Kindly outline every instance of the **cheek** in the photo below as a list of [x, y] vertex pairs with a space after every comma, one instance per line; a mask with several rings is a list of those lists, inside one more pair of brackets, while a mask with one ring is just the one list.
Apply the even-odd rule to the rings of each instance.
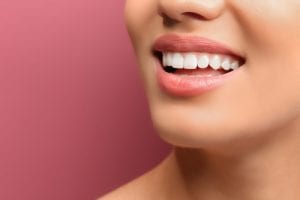
[[248, 6], [239, 9], [244, 12], [237, 13], [240, 20], [240, 25], [244, 30], [244, 41], [246, 41], [246, 47], [248, 56], [247, 63], [249, 76], [247, 79], [249, 83], [248, 88], [248, 93], [245, 93], [246, 97], [253, 100], [255, 96], [257, 108], [261, 110], [261, 116], [257, 118], [270, 125], [267, 120], [274, 123], [287, 122], [292, 119], [299, 117], [300, 109], [300, 60], [299, 56], [300, 50], [300, 22], [297, 20], [300, 16], [300, 1], [296, 0], [277, 1], [271, 0], [261, 1], [256, 0], [252, 1], [247, 1]]
[[136, 39], [141, 38], [147, 33], [146, 30], [149, 30], [151, 22], [153, 21], [153, 19], [157, 13], [155, 12], [156, 4], [156, 0], [143, 0], [141, 4], [141, 0], [127, 0], [125, 6], [124, 12], [125, 20], [127, 27], [127, 29], [131, 37], [132, 38], [136, 40]]
[[[300, 0], [263, 0], [265, 1], [257, 0], [246, 0], [241, 3], [237, 3], [235, 8], [236, 18], [239, 22], [239, 26], [243, 31], [244, 39], [247, 43], [248, 47], [260, 51], [268, 52], [269, 50], [281, 48], [288, 42], [293, 41], [295, 45], [299, 41], [300, 25], [300, 21], [298, 20], [300, 17]], [[284, 51], [286, 54], [286, 48]]]
[[[300, 40], [298, 36], [300, 33], [300, 27], [296, 27], [295, 24], [291, 25], [281, 22], [286, 25], [281, 27], [273, 26], [269, 26], [262, 29], [265, 34], [259, 34], [261, 30], [257, 30], [256, 41], [252, 45], [257, 48], [249, 48], [249, 77], [252, 87], [252, 91], [256, 96], [259, 101], [260, 108], [264, 117], [274, 124], [278, 123], [278, 124], [290, 121], [295, 118], [299, 117], [300, 111], [300, 60], [298, 55], [300, 52]], [[288, 34], [286, 30], [290, 30]]]
[[138, 19], [140, 18], [136, 17], [139, 15], [139, 4], [135, 2], [137, 1], [135, 0], [127, 0], [125, 6], [124, 13], [125, 21], [127, 29], [128, 32], [133, 42], [135, 41], [133, 40], [137, 37], [137, 33], [139, 29], [139, 23]]

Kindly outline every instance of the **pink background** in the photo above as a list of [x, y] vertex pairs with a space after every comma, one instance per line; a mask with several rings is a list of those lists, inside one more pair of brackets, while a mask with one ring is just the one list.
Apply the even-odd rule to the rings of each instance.
[[137, 67], [123, 21], [123, 8], [124, 0], [0, 0], [0, 200], [80, 200], [93, 199], [145, 172], [159, 162], [169, 152], [169, 147], [158, 138], [152, 128], [146, 102], [138, 75]]

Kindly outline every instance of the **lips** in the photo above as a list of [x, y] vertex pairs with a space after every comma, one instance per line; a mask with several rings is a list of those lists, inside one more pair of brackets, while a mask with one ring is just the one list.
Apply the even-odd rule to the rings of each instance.
[[240, 71], [241, 66], [245, 63], [245, 59], [238, 53], [225, 45], [207, 38], [192, 36], [185, 36], [173, 34], [169, 34], [158, 38], [153, 45], [153, 50], [157, 58], [156, 75], [158, 83], [162, 91], [166, 92], [172, 95], [181, 96], [196, 96], [215, 89], [222, 86], [232, 77]]
[[240, 57], [238, 53], [232, 50], [228, 47], [227, 46], [213, 40], [202, 37], [192, 36], [182, 36], [174, 34], [170, 34], [168, 35], [164, 35], [160, 37], [155, 41], [154, 46], [154, 50], [162, 52], [170, 51], [171, 52], [200, 52], [215, 53], [220, 54], [231, 55]]

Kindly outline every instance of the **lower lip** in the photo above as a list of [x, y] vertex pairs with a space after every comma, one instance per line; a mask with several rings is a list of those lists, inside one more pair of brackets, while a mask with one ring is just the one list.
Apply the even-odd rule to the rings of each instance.
[[214, 76], [180, 75], [165, 72], [159, 60], [156, 66], [156, 74], [158, 83], [161, 89], [166, 92], [172, 95], [179, 96], [198, 96], [218, 88], [222, 86], [240, 70], [240, 68], [225, 74]]

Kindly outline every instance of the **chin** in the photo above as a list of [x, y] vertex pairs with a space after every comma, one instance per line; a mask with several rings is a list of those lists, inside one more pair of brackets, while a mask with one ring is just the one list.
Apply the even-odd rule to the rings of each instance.
[[210, 149], [218, 147], [227, 146], [232, 143], [238, 141], [247, 140], [249, 133], [247, 133], [247, 127], [235, 126], [228, 126], [225, 121], [215, 120], [210, 121], [208, 120], [201, 120], [197, 123], [191, 121], [174, 118], [171, 121], [169, 117], [166, 119], [156, 118], [153, 121], [154, 126], [156, 129], [160, 137], [165, 141], [175, 146], [178, 146], [191, 148]]
[[293, 121], [288, 114], [286, 116], [280, 119], [271, 112], [262, 114], [259, 110], [257, 112], [245, 110], [247, 108], [237, 107], [221, 108], [213, 110], [210, 106], [198, 104], [198, 106], [186, 104], [171, 103], [166, 104], [156, 102], [156, 104], [151, 106], [150, 107], [153, 124], [159, 135], [162, 139], [173, 146], [180, 147], [200, 149], [215, 152], [233, 154], [245, 152], [256, 149], [274, 139], [277, 131], [282, 131], [283, 127], [287, 127], [287, 123], [291, 123]]

